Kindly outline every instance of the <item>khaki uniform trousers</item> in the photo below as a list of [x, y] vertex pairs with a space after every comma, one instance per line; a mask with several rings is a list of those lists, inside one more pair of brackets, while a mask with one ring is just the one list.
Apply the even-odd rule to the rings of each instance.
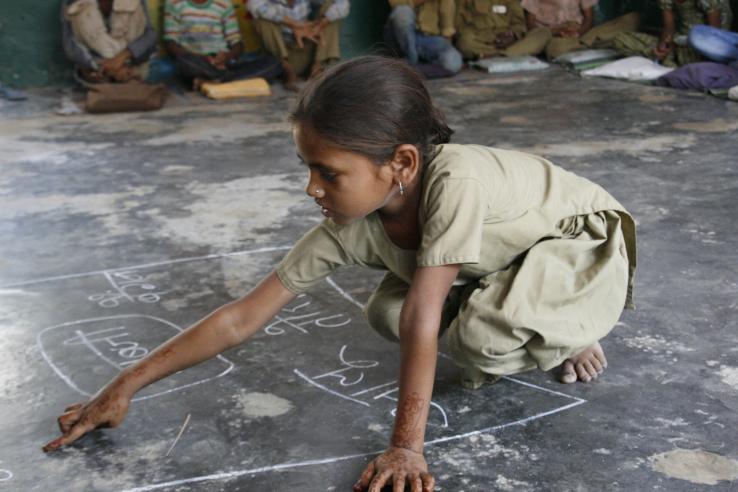
[[[443, 308], [441, 330], [447, 334], [449, 348], [455, 362], [463, 368], [462, 385], [476, 388], [489, 376], [495, 377], [522, 372], [535, 368], [549, 370], [606, 336], [616, 324], [624, 307], [628, 288], [629, 270], [626, 247], [619, 214], [612, 210], [567, 218], [569, 232], [563, 237], [542, 240], [527, 251], [523, 257], [504, 270], [492, 273], [468, 285], [453, 288]], [[399, 341], [399, 317], [409, 286], [390, 271], [367, 302], [365, 313], [369, 323], [379, 334], [391, 341]]]
[[308, 40], [304, 40], [304, 48], [299, 48], [296, 44], [288, 47], [285, 41], [281, 25], [277, 23], [262, 19], [254, 19], [253, 24], [264, 50], [281, 60], [286, 60], [299, 76], [307, 73], [312, 65], [318, 63], [322, 64], [327, 61], [340, 59], [339, 33], [340, 21], [330, 22], [325, 28], [322, 37], [322, 45], [314, 43]]
[[[620, 55], [627, 56], [642, 56], [650, 59], [654, 57], [654, 51], [659, 42], [659, 38], [655, 36], [644, 33], [632, 32], [624, 32], [617, 35], [613, 42], [613, 47]], [[662, 65], [669, 67], [675, 67], [703, 60], [690, 46], [675, 46], [671, 53], [662, 60]]]
[[493, 56], [534, 56], [540, 54], [545, 48], [551, 39], [551, 34], [549, 29], [544, 27], [537, 27], [526, 33], [523, 38], [504, 49], [500, 49], [495, 46], [495, 40], [498, 33], [493, 31], [480, 31], [466, 30], [460, 33], [456, 46], [465, 58], [470, 59], [476, 59], [482, 56], [486, 57]]
[[579, 38], [553, 37], [546, 48], [546, 55], [549, 60], [554, 59], [559, 56], [566, 53], [588, 49], [600, 49], [613, 47], [613, 41], [618, 34], [629, 31], [637, 31], [639, 24], [639, 13], [630, 13], [599, 25], [593, 28]]

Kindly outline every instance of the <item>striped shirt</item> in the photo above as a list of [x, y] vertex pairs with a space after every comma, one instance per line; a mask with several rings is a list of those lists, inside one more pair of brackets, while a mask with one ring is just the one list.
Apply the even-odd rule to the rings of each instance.
[[201, 4], [196, 3], [191, 0], [166, 0], [164, 22], [164, 40], [175, 42], [187, 50], [200, 55], [209, 55], [224, 51], [228, 51], [230, 47], [241, 41], [241, 33], [231, 0], [207, 0]]
[[[345, 18], [349, 13], [349, 0], [248, 0], [247, 6], [249, 11], [254, 18], [259, 18], [271, 21], [277, 23], [282, 23], [285, 16], [298, 21], [305, 21], [309, 20], [311, 12], [311, 6], [316, 10], [321, 8], [323, 3], [330, 2], [330, 4], [323, 13], [322, 17], [331, 22]], [[292, 37], [292, 30], [282, 24], [282, 30], [286, 37]]]

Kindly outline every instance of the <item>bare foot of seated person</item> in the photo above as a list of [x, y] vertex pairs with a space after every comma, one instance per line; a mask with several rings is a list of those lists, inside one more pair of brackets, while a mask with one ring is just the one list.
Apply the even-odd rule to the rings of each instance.
[[573, 383], [577, 381], [588, 382], [597, 379], [607, 366], [607, 361], [603, 350], [598, 341], [594, 344], [586, 348], [576, 355], [564, 361], [561, 366], [561, 370], [559, 378], [560, 382], [567, 384]]
[[292, 92], [296, 92], [300, 89], [297, 84], [298, 82], [298, 77], [296, 73], [289, 63], [285, 59], [282, 63], [283, 71], [283, 84], [285, 89]]

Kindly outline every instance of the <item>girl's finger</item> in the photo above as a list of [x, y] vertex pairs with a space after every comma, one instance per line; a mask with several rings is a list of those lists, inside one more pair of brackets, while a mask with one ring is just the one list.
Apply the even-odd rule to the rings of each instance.
[[375, 476], [370, 485], [368, 492], [380, 492], [382, 488], [386, 485], [389, 479], [392, 475], [392, 470], [384, 470]]
[[422, 492], [432, 492], [434, 489], [435, 481], [433, 477], [427, 472], [423, 472], [420, 476], [423, 483], [423, 487]]
[[417, 475], [410, 479], [411, 488], [411, 492], [423, 492], [423, 484], [422, 480], [419, 475], [418, 477]]
[[65, 408], [65, 413], [68, 412], [80, 409], [82, 406], [81, 402], [76, 404], [72, 405]]
[[398, 472], [393, 475], [393, 492], [403, 492], [405, 489], [405, 484], [406, 474], [402, 472]]
[[362, 474], [357, 482], [353, 487], [353, 492], [361, 492], [367, 488], [375, 472], [375, 468], [374, 461], [371, 461], [365, 468]]
[[57, 422], [60, 430], [63, 434], [69, 433], [70, 428], [76, 424], [80, 419], [81, 414], [78, 412], [69, 412], [57, 418]]

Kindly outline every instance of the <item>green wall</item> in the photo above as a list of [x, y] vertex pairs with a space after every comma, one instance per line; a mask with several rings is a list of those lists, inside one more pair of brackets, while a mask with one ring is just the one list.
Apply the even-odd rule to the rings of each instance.
[[64, 83], [70, 80], [68, 67], [61, 48], [61, 29], [59, 19], [60, 0], [0, 0], [0, 82], [21, 86], [35, 86], [53, 83]]

